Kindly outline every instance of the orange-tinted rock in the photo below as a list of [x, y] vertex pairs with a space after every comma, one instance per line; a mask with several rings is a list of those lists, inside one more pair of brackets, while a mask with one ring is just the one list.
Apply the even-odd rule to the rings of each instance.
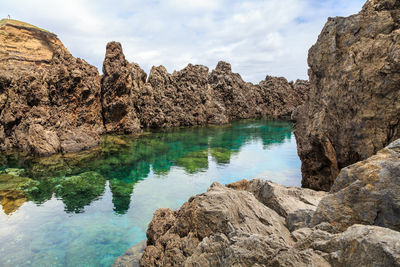
[[104, 128], [101, 115], [100, 94], [100, 77], [95, 67], [78, 58], [74, 58], [66, 49], [55, 35], [25, 23], [11, 20], [5, 20], [0, 25], [0, 149], [18, 148], [34, 154], [47, 155], [59, 152], [68, 152], [81, 150], [97, 145], [100, 141], [99, 135], [104, 132]]

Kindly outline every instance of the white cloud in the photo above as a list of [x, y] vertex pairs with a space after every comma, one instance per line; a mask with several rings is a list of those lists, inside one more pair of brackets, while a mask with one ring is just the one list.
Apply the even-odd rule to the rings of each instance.
[[25, 21], [56, 33], [73, 55], [82, 58], [101, 69], [106, 43], [113, 40], [121, 42], [127, 59], [138, 63], [148, 72], [152, 65], [165, 65], [170, 72], [176, 69], [180, 69], [190, 63], [207, 65], [211, 70], [220, 59], [231, 63], [234, 71], [238, 72], [248, 81], [257, 82], [267, 75], [285, 76], [289, 79], [307, 78], [307, 53], [309, 48], [316, 40], [328, 16], [349, 15], [360, 10], [364, 0], [147, 0], [123, 0], [119, 1], [103, 0], [72, 0], [68, 1], [52, 0], [0, 0], [0, 17], [6, 17], [9, 13], [13, 18]]

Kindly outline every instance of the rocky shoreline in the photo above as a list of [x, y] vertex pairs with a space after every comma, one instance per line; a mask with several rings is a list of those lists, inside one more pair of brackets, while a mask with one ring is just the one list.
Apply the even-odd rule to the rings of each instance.
[[177, 211], [162, 208], [156, 211], [147, 231], [147, 246], [142, 243], [130, 249], [115, 261], [114, 266], [140, 266], [156, 266], [400, 266], [400, 215], [399, 211], [400, 179], [400, 138], [369, 159], [350, 166], [342, 170], [332, 189], [329, 193], [302, 188], [286, 187], [267, 181], [258, 180], [242, 181], [224, 186], [215, 182], [206, 193], [192, 197]]
[[286, 187], [263, 180], [242, 181], [224, 186], [215, 182], [206, 193], [191, 197], [179, 210], [161, 209], [156, 211], [147, 231], [147, 241], [129, 249], [114, 262], [116, 266], [400, 266], [400, 65], [400, 3], [396, 0], [368, 0], [360, 13], [344, 18], [329, 18], [316, 43], [310, 50], [308, 59], [310, 81], [289, 82], [285, 79], [267, 76], [265, 80], [256, 85], [243, 81], [239, 74], [233, 73], [229, 63], [221, 62], [211, 72], [204, 66], [190, 64], [182, 70], [169, 74], [163, 66], [152, 68], [148, 77], [138, 64], [127, 62], [120, 43], [114, 42], [107, 44], [102, 77], [95, 68], [84, 61], [73, 57], [55, 35], [30, 25], [11, 22], [0, 22], [0, 150], [19, 149], [34, 155], [47, 155], [79, 151], [98, 145], [103, 133], [136, 133], [148, 128], [162, 128], [227, 123], [232, 120], [263, 117], [284, 118], [291, 116], [294, 121], [299, 156], [302, 162], [303, 188]]
[[400, 1], [388, 0], [367, 0], [360, 13], [346, 18], [329, 18], [316, 43], [309, 51], [310, 94], [306, 102], [292, 113], [299, 154], [302, 164], [303, 186], [312, 189], [287, 187], [261, 180], [242, 181], [224, 186], [215, 182], [207, 192], [190, 198], [179, 210], [161, 209], [156, 211], [147, 231], [147, 243], [131, 248], [114, 262], [114, 266], [400, 266], [400, 105], [400, 86], [398, 44], [400, 29]]
[[26, 23], [10, 20], [2, 20], [0, 26], [0, 150], [19, 149], [29, 154], [42, 156], [60, 153], [75, 152], [93, 147], [101, 143], [100, 135], [107, 133], [119, 133], [123, 134], [136, 133], [148, 128], [163, 128], [227, 123], [233, 120], [255, 118], [290, 118], [292, 111], [306, 99], [309, 87], [307, 81], [288, 82], [285, 78], [268, 77], [257, 85], [243, 81], [240, 75], [232, 72], [230, 64], [220, 61], [215, 70], [211, 71], [205, 66], [190, 64], [182, 70], [169, 74], [163, 66], [153, 67], [148, 75], [135, 63], [130, 63], [126, 60], [120, 43], [108, 42], [103, 67], [103, 75], [99, 75], [97, 69], [79, 58], [74, 58], [55, 35]]

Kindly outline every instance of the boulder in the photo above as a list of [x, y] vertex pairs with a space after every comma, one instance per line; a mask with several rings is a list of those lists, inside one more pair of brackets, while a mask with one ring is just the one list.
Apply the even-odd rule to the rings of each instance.
[[344, 232], [333, 237], [325, 241], [314, 242], [311, 246], [314, 250], [320, 251], [326, 253], [325, 257], [333, 267], [348, 266], [366, 266], [370, 267], [381, 266], [400, 266], [400, 233], [389, 229], [376, 226], [353, 225]]
[[354, 224], [376, 225], [400, 231], [400, 138], [368, 159], [357, 163], [342, 169], [329, 194], [321, 200], [315, 213], [312, 219], [312, 224], [316, 225], [322, 222], [332, 223], [337, 231], [342, 231]]
[[373, 155], [378, 151], [400, 137], [400, 75], [398, 71], [400, 64], [400, 6], [397, 1], [389, 0], [385, 1], [369, 0], [365, 4], [360, 13], [347, 17], [329, 18], [319, 37], [317, 42], [309, 51], [308, 59], [310, 83], [311, 88], [308, 100], [292, 115], [295, 122], [295, 132], [298, 148], [298, 153], [302, 162], [303, 186], [319, 190], [329, 191], [341, 169]]
[[293, 240], [285, 224], [284, 218], [271, 209], [261, 203], [249, 192], [233, 190], [225, 187], [215, 182], [206, 193], [193, 197], [181, 207], [180, 211], [172, 211], [168, 209], [161, 209], [156, 212], [147, 232], [147, 246], [141, 260], [141, 265], [146, 266], [197, 266], [196, 262], [203, 266], [225, 266], [239, 264], [246, 266], [257, 263], [261, 264], [273, 256], [276, 249], [281, 249], [293, 244]]
[[290, 231], [309, 225], [312, 216], [320, 201], [326, 194], [326, 192], [294, 187], [287, 187], [268, 181], [264, 181], [257, 179], [249, 181], [244, 180], [234, 183], [226, 185], [228, 188], [232, 188], [238, 190], [245, 190], [253, 193], [258, 200], [263, 204], [277, 212], [280, 215], [286, 219], [287, 226]]

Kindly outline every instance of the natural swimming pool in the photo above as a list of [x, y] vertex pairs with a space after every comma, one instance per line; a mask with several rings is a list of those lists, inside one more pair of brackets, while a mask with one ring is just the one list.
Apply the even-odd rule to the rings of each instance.
[[108, 266], [129, 247], [138, 243], [146, 238], [145, 233], [153, 213], [157, 208], [166, 207], [177, 209], [192, 195], [203, 192], [215, 181], [225, 184], [243, 179], [260, 178], [267, 179], [286, 185], [299, 186], [301, 178], [300, 165], [291, 123], [279, 121], [253, 120], [235, 122], [230, 125], [176, 129], [156, 131], [135, 136], [104, 136], [102, 146], [84, 152], [40, 158], [26, 158], [16, 155], [0, 155], [0, 196], [2, 208], [0, 212], [0, 266]]

